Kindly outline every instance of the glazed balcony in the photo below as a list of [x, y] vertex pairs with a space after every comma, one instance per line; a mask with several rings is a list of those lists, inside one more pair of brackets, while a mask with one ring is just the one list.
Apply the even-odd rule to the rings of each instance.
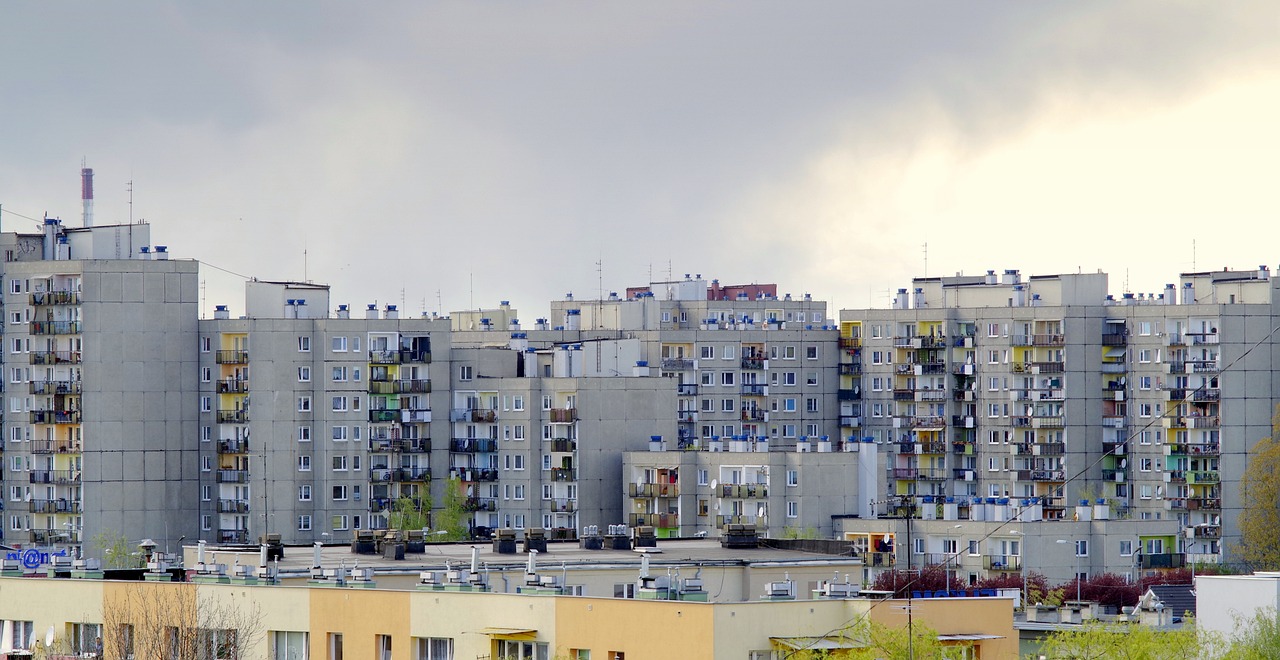
[[242, 394], [248, 392], [248, 383], [247, 379], [239, 378], [229, 378], [225, 379], [221, 379], [217, 381], [216, 390], [218, 394]]
[[81, 421], [81, 412], [78, 410], [49, 410], [34, 410], [30, 412], [30, 422], [33, 424], [79, 424]]
[[237, 423], [242, 424], [248, 422], [247, 410], [243, 409], [234, 410], [228, 409], [218, 409], [216, 419], [218, 423]]
[[250, 509], [248, 500], [240, 499], [218, 499], [218, 512], [231, 514], [238, 513], [248, 513]]
[[29, 324], [29, 334], [34, 335], [72, 335], [81, 334], [81, 321], [31, 321]]
[[30, 364], [37, 365], [80, 364], [82, 361], [82, 356], [80, 351], [32, 351], [29, 355]]
[[29, 392], [32, 394], [47, 395], [77, 395], [82, 393], [82, 383], [78, 380], [47, 380], [43, 381], [31, 381], [29, 384]]
[[77, 305], [81, 303], [81, 297], [79, 292], [73, 291], [50, 291], [48, 292], [38, 292], [29, 294], [29, 301], [32, 306], [59, 305]]
[[78, 514], [82, 512], [82, 506], [79, 501], [62, 498], [63, 499], [32, 499], [28, 501], [29, 513], [35, 513], [54, 514], [58, 513], [71, 514]]
[[238, 350], [217, 350], [215, 356], [215, 360], [217, 364], [230, 365], [247, 364], [249, 359], [248, 351]]

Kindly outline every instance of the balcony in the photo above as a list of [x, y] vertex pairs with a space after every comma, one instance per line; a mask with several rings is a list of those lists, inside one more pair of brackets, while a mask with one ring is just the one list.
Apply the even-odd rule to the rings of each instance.
[[230, 365], [247, 364], [249, 358], [248, 351], [238, 350], [217, 350], [215, 356], [215, 360], [217, 364]]
[[31, 321], [29, 324], [29, 334], [34, 335], [72, 335], [81, 333], [81, 321]]
[[386, 395], [424, 393], [431, 393], [431, 380], [423, 379], [400, 379], [398, 380], [370, 380], [368, 391], [372, 394]]
[[1178, 443], [1167, 445], [1169, 454], [1174, 455], [1213, 456], [1218, 456], [1220, 452], [1220, 447], [1218, 443], [1200, 443], [1196, 444]]
[[1186, 508], [1189, 510], [1221, 510], [1221, 500], [1217, 498], [1200, 497], [1202, 498], [1186, 498]]
[[1215, 389], [1196, 389], [1191, 394], [1191, 400], [1197, 402], [1215, 402], [1220, 400], [1220, 391]]
[[840, 418], [840, 425], [843, 427], [851, 427], [855, 428], [861, 426], [861, 417], [856, 415], [842, 415]]
[[462, 508], [468, 512], [493, 512], [497, 511], [498, 505], [496, 498], [484, 498], [472, 497], [467, 499]]
[[483, 438], [455, 438], [450, 440], [449, 451], [457, 453], [491, 453], [497, 451], [497, 441], [493, 439]]
[[79, 424], [81, 421], [81, 412], [78, 410], [34, 410], [30, 412], [30, 422], [34, 424]]
[[576, 499], [568, 498], [556, 498], [548, 501], [550, 510], [556, 513], [570, 513], [576, 511]]
[[1065, 454], [1065, 443], [1057, 442], [1045, 442], [1043, 443], [1035, 443], [1032, 447], [1034, 455], [1047, 456], [1057, 456]]
[[33, 306], [54, 305], [77, 305], [81, 303], [81, 297], [79, 292], [75, 291], [51, 291], [47, 292], [41, 292], [31, 293], [29, 297], [30, 304]]
[[679, 521], [678, 514], [674, 513], [632, 513], [629, 517], [629, 523], [631, 527], [642, 526], [652, 526], [658, 528], [674, 528], [679, 526]]
[[1065, 428], [1065, 419], [1061, 416], [1048, 416], [1042, 417], [1038, 416], [1032, 418], [1032, 427], [1038, 429]]
[[403, 467], [391, 470], [391, 482], [421, 482], [430, 480], [430, 469], [426, 467]]
[[983, 566], [985, 570], [992, 571], [1021, 571], [1021, 557], [1018, 555], [984, 555], [983, 560]]
[[945, 468], [918, 468], [917, 480], [924, 481], [941, 481], [947, 479], [947, 474]]
[[857, 401], [862, 399], [859, 389], [837, 389], [837, 401]]
[[576, 470], [569, 468], [552, 468], [552, 480], [559, 482], [572, 482], [577, 480]]
[[740, 362], [742, 370], [762, 370], [766, 368], [767, 360], [762, 357], [743, 357]]
[[1185, 567], [1185, 555], [1182, 553], [1161, 553], [1153, 554], [1141, 553], [1139, 556], [1139, 564], [1142, 569], [1179, 569]]
[[81, 482], [81, 472], [78, 470], [34, 470], [29, 473], [29, 483], [36, 484], [77, 484]]
[[379, 365], [396, 365], [401, 363], [401, 356], [399, 350], [370, 350], [368, 353], [370, 364]]
[[1110, 347], [1122, 347], [1127, 345], [1127, 335], [1120, 333], [1104, 333], [1102, 336], [1102, 345]]
[[1192, 485], [1199, 484], [1216, 484], [1220, 482], [1220, 476], [1218, 472], [1214, 471], [1195, 471], [1191, 472], [1186, 472], [1187, 483]]
[[677, 421], [681, 423], [688, 423], [697, 422], [698, 418], [697, 412], [692, 410], [681, 410], [677, 412]]
[[893, 566], [895, 559], [893, 552], [885, 552], [865, 551], [861, 553], [861, 559], [864, 566], [871, 567], [880, 567], [889, 568]]
[[64, 441], [36, 440], [31, 445], [31, 450], [33, 454], [53, 454], [80, 453], [82, 450], [81, 444]]
[[741, 395], [746, 396], [767, 396], [768, 392], [766, 384], [743, 384], [741, 387]]
[[1045, 374], [1064, 373], [1064, 363], [1059, 361], [1057, 362], [1031, 362], [1029, 366], [1032, 373]]
[[219, 440], [217, 447], [217, 453], [222, 454], [244, 454], [248, 453], [248, 441], [243, 439], [237, 440], [229, 439]]
[[248, 544], [248, 530], [240, 529], [218, 529], [218, 539], [220, 543], [235, 544]]
[[956, 415], [952, 417], [952, 426], [960, 428], [975, 428], [976, 424], [976, 419], [972, 416], [962, 416]]
[[32, 351], [29, 355], [30, 365], [80, 364], [82, 360], [81, 351]]
[[1102, 469], [1102, 480], [1109, 482], [1123, 482], [1126, 480], [1127, 474], [1126, 470], [1122, 469]]
[[248, 384], [247, 379], [239, 378], [222, 379], [217, 381], [216, 390], [218, 394], [240, 394], [248, 392]]
[[498, 470], [494, 469], [475, 468], [455, 467], [451, 467], [449, 473], [451, 478], [456, 478], [464, 482], [493, 482], [498, 481]]
[[910, 467], [898, 467], [892, 469], [892, 474], [894, 479], [903, 480], [914, 480], [918, 478], [920, 471], [918, 468]]
[[78, 380], [64, 380], [60, 381], [31, 381], [29, 384], [29, 392], [32, 394], [49, 395], [77, 395], [82, 393], [82, 383]]
[[1125, 455], [1127, 452], [1127, 442], [1123, 441], [1104, 441], [1102, 444], [1102, 449], [1104, 454], [1119, 456]]
[[745, 498], [768, 497], [768, 488], [767, 484], [754, 484], [721, 484], [715, 495], [722, 498]]
[[838, 366], [838, 371], [839, 375], [855, 376], [862, 374], [862, 365], [860, 361], [859, 362], [841, 363]]
[[973, 455], [975, 452], [975, 443], [970, 441], [952, 441], [952, 453], [960, 455]]
[[677, 385], [677, 394], [681, 396], [693, 396], [698, 394], [698, 385], [695, 383], [682, 383]]
[[73, 514], [78, 514], [82, 512], [82, 506], [80, 502], [75, 500], [64, 499], [32, 499], [28, 501], [29, 512], [34, 513], [54, 514], [58, 513]]
[[716, 527], [723, 528], [727, 525], [736, 524], [757, 524], [757, 517], [754, 515], [738, 514], [733, 514], [729, 515], [716, 515]]
[[1217, 525], [1197, 525], [1191, 528], [1193, 531], [1193, 537], [1199, 539], [1221, 539], [1221, 527]]
[[238, 499], [218, 499], [218, 512], [231, 514], [238, 513], [248, 513], [250, 509], [248, 500]]
[[675, 497], [679, 495], [678, 485], [674, 483], [641, 483], [633, 482], [628, 484], [628, 492], [630, 497], [637, 498], [653, 498], [660, 497], [664, 498]]
[[1036, 334], [1032, 336], [1032, 345], [1040, 347], [1060, 347], [1065, 345], [1064, 335], [1060, 334]]
[[571, 453], [576, 451], [576, 441], [569, 439], [553, 439], [548, 441], [549, 443], [548, 451], [555, 453]]
[[552, 423], [575, 423], [578, 419], [576, 408], [568, 408], [558, 409], [554, 408], [549, 411], [549, 418]]
[[236, 483], [243, 484], [248, 483], [249, 474], [247, 470], [221, 469], [216, 472], [216, 483]]
[[374, 423], [395, 422], [400, 420], [400, 409], [369, 409], [369, 422]]
[[661, 364], [661, 369], [665, 371], [679, 371], [692, 370], [694, 367], [694, 360], [682, 358], [663, 358]]
[[749, 408], [741, 410], [740, 419], [743, 421], [747, 421], [764, 422], [769, 420], [769, 413], [762, 409], [758, 408]]
[[860, 348], [862, 344], [860, 337], [840, 337], [838, 341], [840, 350], [854, 350]]
[[898, 388], [893, 390], [893, 401], [913, 401], [915, 398], [915, 390]]
[[374, 497], [369, 499], [369, 511], [372, 513], [379, 513], [389, 511], [392, 505], [392, 501], [390, 498], [382, 497]]
[[247, 410], [243, 409], [233, 410], [218, 409], [216, 419], [218, 423], [247, 423]]
[[400, 408], [401, 418], [401, 422], [406, 424], [417, 423], [430, 423], [432, 420], [432, 409], [418, 409]]

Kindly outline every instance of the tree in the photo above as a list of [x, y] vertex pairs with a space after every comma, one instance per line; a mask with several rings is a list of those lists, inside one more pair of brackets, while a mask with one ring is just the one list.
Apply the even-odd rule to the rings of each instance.
[[438, 539], [444, 541], [458, 541], [467, 539], [470, 531], [466, 518], [468, 514], [466, 510], [467, 500], [460, 480], [455, 476], [451, 476], [446, 483], [443, 501], [443, 507], [433, 515], [435, 520], [434, 530], [447, 532]]
[[1224, 658], [1228, 660], [1267, 660], [1280, 657], [1280, 621], [1274, 608], [1263, 608], [1256, 611], [1252, 617], [1241, 617], [1236, 620], [1230, 647]]
[[160, 582], [135, 582], [115, 585], [103, 602], [103, 657], [107, 660], [124, 660], [128, 658], [172, 658], [176, 660], [201, 660], [205, 658], [245, 658], [258, 643], [262, 633], [261, 610], [256, 604], [234, 603], [235, 591], [213, 585], [201, 587], [188, 583]]
[[1193, 625], [1188, 624], [1174, 630], [1161, 630], [1149, 626], [1133, 624], [1111, 624], [1091, 622], [1079, 626], [1052, 632], [1042, 640], [1038, 655], [1050, 659], [1097, 660], [1117, 658], [1123, 660], [1159, 660], [1215, 658], [1221, 656], [1223, 643], [1220, 638], [1205, 631], [1197, 631]]
[[1280, 569], [1280, 537], [1275, 532], [1280, 526], [1280, 441], [1275, 440], [1280, 437], [1280, 405], [1272, 420], [1272, 436], [1261, 440], [1250, 449], [1247, 465], [1241, 477], [1240, 490], [1241, 512], [1238, 517], [1242, 540], [1232, 548], [1247, 566], [1255, 570], [1271, 570]]
[[409, 497], [401, 496], [393, 502], [388, 519], [388, 526], [393, 529], [408, 530], [430, 528], [430, 513], [431, 501], [429, 497], [418, 500]]
[[957, 660], [969, 657], [964, 646], [944, 645], [939, 641], [938, 634], [928, 626], [918, 623], [912, 625], [910, 631], [905, 627], [889, 627], [876, 622], [870, 622], [858, 637], [864, 640], [865, 646], [851, 651], [847, 656], [853, 660], [909, 660], [913, 658], [926, 658], [940, 660]]
[[115, 530], [105, 529], [92, 537], [91, 545], [101, 556], [103, 568], [112, 569], [122, 569], [141, 568], [143, 564], [143, 559], [140, 555], [133, 552], [127, 538]]

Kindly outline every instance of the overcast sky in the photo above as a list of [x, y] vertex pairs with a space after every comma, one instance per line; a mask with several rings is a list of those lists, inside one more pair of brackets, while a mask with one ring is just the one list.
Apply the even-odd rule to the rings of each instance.
[[[569, 290], [581, 298], [628, 286], [693, 272], [728, 283], [777, 282], [783, 292], [812, 293], [838, 307], [882, 306], [914, 276], [1017, 268], [1028, 274], [1107, 270], [1113, 291], [1158, 292], [1183, 271], [1280, 265], [1280, 5], [1272, 1], [1207, 3], [815, 2], [756, 3], [6, 2], [0, 8], [0, 195], [4, 231], [32, 229], [44, 212], [78, 226], [80, 159], [96, 170], [97, 224], [129, 221], [127, 182], [133, 180], [133, 217], [152, 222], [152, 238], [174, 254], [261, 279], [308, 279], [333, 285], [333, 303], [404, 303], [410, 314], [493, 305], [509, 298], [528, 322]], [[242, 279], [207, 267], [207, 313], [219, 302], [243, 309]]]

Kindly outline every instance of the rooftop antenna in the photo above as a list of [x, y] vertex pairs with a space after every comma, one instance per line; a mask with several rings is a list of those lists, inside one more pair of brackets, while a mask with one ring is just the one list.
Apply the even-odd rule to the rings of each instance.
[[206, 316], [207, 306], [207, 279], [203, 279], [200, 281], [201, 299], [201, 316], [202, 318]]
[[1192, 244], [1192, 258], [1193, 256], [1192, 265], [1192, 272], [1196, 272], [1196, 241], [1193, 237]]
[[304, 240], [303, 259], [304, 257], [304, 274], [303, 281], [308, 283], [308, 251]]
[[441, 289], [437, 288], [437, 313], [443, 315], [443, 310]]
[[133, 182], [131, 178], [127, 183], [129, 214], [129, 223], [133, 225]]
[[924, 265], [924, 277], [928, 277], [928, 245], [926, 241], [923, 245]]

